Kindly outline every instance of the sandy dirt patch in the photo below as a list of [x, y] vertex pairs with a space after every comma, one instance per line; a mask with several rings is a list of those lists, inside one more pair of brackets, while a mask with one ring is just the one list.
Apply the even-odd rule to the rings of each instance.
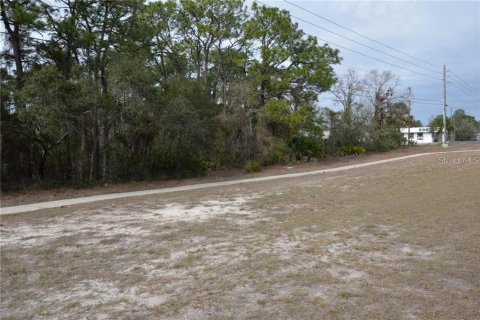
[[431, 156], [344, 172], [252, 184], [109, 201], [2, 217], [1, 226], [1, 292], [0, 313], [3, 319], [65, 319], [80, 318], [119, 319], [296, 319], [300, 318], [323, 319], [426, 319], [479, 318], [480, 286], [478, 265], [480, 265], [479, 166], [472, 164], [444, 166], [439, 163], [438, 157]]

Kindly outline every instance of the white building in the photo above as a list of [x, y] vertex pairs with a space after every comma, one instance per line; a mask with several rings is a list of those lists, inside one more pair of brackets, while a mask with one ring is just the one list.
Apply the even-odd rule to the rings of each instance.
[[441, 128], [420, 127], [411, 127], [410, 130], [407, 128], [400, 128], [400, 132], [404, 135], [405, 139], [407, 139], [417, 144], [429, 144], [441, 141]]
[[325, 141], [329, 139], [330, 135], [330, 130], [325, 130], [323, 131], [322, 140], [326, 140]]

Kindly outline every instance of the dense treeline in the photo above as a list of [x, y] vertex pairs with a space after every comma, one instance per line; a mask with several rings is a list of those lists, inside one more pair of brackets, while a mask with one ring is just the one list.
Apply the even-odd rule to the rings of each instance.
[[339, 62], [338, 52], [326, 46], [320, 46], [315, 38], [307, 36], [291, 21], [287, 12], [254, 5], [249, 15], [241, 1], [206, 1], [158, 2], [145, 4], [140, 1], [59, 1], [52, 5], [39, 1], [2, 1], [2, 16], [11, 49], [4, 57], [8, 66], [2, 70], [2, 181], [40, 181], [46, 179], [80, 181], [111, 179], [144, 179], [171, 175], [180, 176], [200, 173], [210, 166], [225, 164], [241, 164], [255, 158], [262, 162], [277, 162], [283, 157], [295, 157], [300, 144], [311, 143], [303, 149], [319, 153], [320, 134], [319, 119], [313, 104], [318, 93], [329, 89], [335, 80], [332, 65]]
[[[255, 4], [247, 9], [242, 0], [188, 0], [145, 3], [139, 0], [65, 0], [51, 1], [29, 0], [0, 0], [6, 50], [2, 53], [1, 90], [2, 141], [1, 170], [3, 187], [55, 181], [78, 183], [103, 180], [144, 179], [198, 175], [210, 168], [225, 165], [244, 165], [249, 159], [268, 164], [308, 157], [321, 157], [330, 149], [335, 151], [339, 146], [353, 144], [372, 149], [392, 148], [402, 141], [385, 116], [392, 74], [372, 72], [370, 81], [364, 80], [364, 89], [371, 84], [371, 106], [359, 105], [347, 99], [342, 112], [321, 115], [315, 105], [318, 95], [336, 86], [339, 98], [343, 82], [337, 82], [332, 66], [340, 62], [339, 52], [307, 35], [291, 20], [288, 12]], [[322, 131], [328, 123], [335, 137], [326, 146], [322, 140]]]

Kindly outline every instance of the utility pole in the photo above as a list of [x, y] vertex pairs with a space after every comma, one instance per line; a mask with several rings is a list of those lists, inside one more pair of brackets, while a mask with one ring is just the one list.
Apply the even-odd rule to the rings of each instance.
[[408, 120], [407, 118], [408, 123], [408, 127], [407, 142], [407, 146], [410, 146], [411, 143], [410, 138], [410, 129], [411, 123], [410, 125], [411, 119], [411, 87], [408, 87]]
[[442, 143], [442, 147], [444, 147], [444, 148], [448, 147], [447, 140], [447, 121], [446, 117], [447, 101], [447, 88], [446, 71], [446, 67], [444, 64], [443, 69], [443, 80], [444, 94], [443, 103], [444, 101], [443, 120], [443, 128]]
[[450, 107], [450, 111], [451, 111], [450, 113], [451, 117], [450, 117], [452, 124], [453, 132], [452, 130], [451, 139], [453, 141], [455, 141], [455, 123], [453, 115], [453, 107]]

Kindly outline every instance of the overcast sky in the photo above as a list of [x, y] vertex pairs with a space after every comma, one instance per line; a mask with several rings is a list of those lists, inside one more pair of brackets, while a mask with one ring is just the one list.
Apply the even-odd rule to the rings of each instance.
[[[293, 18], [306, 33], [396, 65], [428, 75], [425, 76], [383, 63], [340, 48], [340, 54], [343, 58], [342, 65], [335, 68], [338, 75], [345, 74], [348, 68], [354, 68], [362, 75], [367, 71], [372, 69], [393, 71], [400, 79], [399, 93], [406, 91], [408, 87], [412, 88], [414, 99], [412, 103], [412, 114], [426, 125], [432, 116], [443, 113], [443, 96], [442, 69], [444, 65], [455, 74], [447, 72], [448, 77], [447, 92], [447, 102], [449, 106], [463, 109], [480, 120], [480, 1], [318, 1], [287, 0], [294, 4], [377, 41], [424, 61], [420, 61], [398, 52], [391, 50], [302, 10], [282, 0], [261, 0], [261, 2], [290, 11], [292, 15], [367, 45], [418, 65], [416, 66], [354, 43], [300, 20]], [[333, 107], [329, 95], [321, 95], [318, 100], [321, 107]]]
[[[398, 94], [405, 92], [409, 86], [413, 91], [412, 114], [426, 125], [432, 117], [443, 112], [443, 84], [441, 80], [443, 64], [447, 66], [448, 73], [447, 102], [449, 106], [463, 109], [480, 120], [480, 1], [353, 1], [289, 0], [293, 5], [284, 0], [258, 0], [263, 3], [290, 11], [291, 15], [301, 18], [305, 21], [292, 17], [306, 33], [318, 37], [320, 44], [325, 40], [362, 53], [387, 62], [381, 62], [341, 48], [339, 53], [343, 59], [341, 65], [334, 67], [338, 76], [345, 74], [350, 67], [357, 70], [361, 76], [372, 69], [393, 71], [400, 79], [400, 85], [397, 89]], [[321, 29], [324, 28], [417, 65], [412, 65], [345, 39]], [[319, 98], [319, 107], [328, 107], [336, 109], [330, 95], [322, 94]], [[340, 25], [398, 50], [395, 51], [320, 18], [315, 13]], [[409, 69], [415, 72], [392, 66], [387, 63]], [[247, 0], [249, 8], [254, 0]], [[309, 13], [297, 7], [305, 8], [313, 13]], [[427, 74], [422, 76], [416, 72]], [[423, 60], [417, 60], [409, 56]], [[398, 51], [409, 54], [405, 55]]]

